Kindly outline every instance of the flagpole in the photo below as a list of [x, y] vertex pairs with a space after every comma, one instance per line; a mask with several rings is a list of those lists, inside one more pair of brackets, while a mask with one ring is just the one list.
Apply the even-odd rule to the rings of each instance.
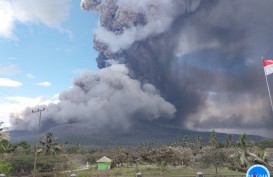
[[[264, 73], [265, 73], [266, 83], [267, 84], [267, 89], [268, 89], [269, 97], [270, 99], [271, 108], [273, 113], [273, 104], [272, 103], [271, 93], [270, 93], [269, 84], [268, 84], [268, 79], [267, 79], [267, 76], [265, 71], [265, 69], [264, 69]], [[262, 61], [263, 61], [263, 57], [262, 57]], [[263, 68], [264, 68], [264, 67]]]

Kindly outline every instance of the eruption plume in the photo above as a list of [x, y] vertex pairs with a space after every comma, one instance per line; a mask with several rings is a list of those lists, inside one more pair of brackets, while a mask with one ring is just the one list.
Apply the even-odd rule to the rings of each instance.
[[[90, 125], [90, 128], [100, 128], [104, 126], [109, 126], [113, 128], [117, 127], [125, 130], [130, 127], [130, 122], [135, 119], [152, 120], [157, 119], [162, 116], [165, 118], [171, 118], [175, 112], [175, 107], [160, 96], [158, 90], [152, 85], [147, 83], [143, 84], [136, 80], [132, 79], [128, 76], [128, 69], [125, 65], [119, 64], [113, 64], [112, 66], [99, 70], [96, 74], [88, 73], [84, 73], [79, 77], [74, 80], [73, 87], [62, 92], [59, 96], [59, 102], [54, 104], [49, 104], [43, 114], [43, 130], [61, 124], [83, 122]], [[37, 122], [33, 121], [30, 108], [27, 108], [20, 116], [25, 118], [20, 120], [17, 114], [11, 115], [11, 122], [20, 129], [27, 129], [37, 127]]]
[[[269, 0], [260, 1], [252, 0], [245, 1], [239, 0], [227, 1], [211, 0], [81, 0], [82, 9], [99, 13], [99, 23], [94, 33], [94, 47], [99, 53], [96, 60], [100, 69], [96, 75], [84, 74], [80, 77], [75, 79], [73, 87], [60, 94], [60, 103], [48, 105], [47, 120], [53, 124], [57, 124], [78, 121], [87, 121], [94, 125], [104, 125], [110, 122], [114, 126], [122, 120], [124, 127], [128, 127], [133, 120], [139, 119], [166, 123], [186, 128], [202, 130], [243, 131], [250, 133], [257, 133], [269, 136], [272, 135], [273, 122], [260, 59], [261, 55], [268, 56], [273, 56], [273, 29], [272, 12], [273, 1]], [[20, 116], [12, 115], [13, 125], [19, 125], [18, 121], [23, 121], [25, 126], [29, 122], [27, 110]]]

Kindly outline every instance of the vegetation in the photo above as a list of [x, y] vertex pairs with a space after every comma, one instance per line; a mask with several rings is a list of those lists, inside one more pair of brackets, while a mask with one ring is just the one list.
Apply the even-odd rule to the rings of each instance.
[[219, 149], [209, 147], [207, 148], [206, 148], [201, 160], [202, 163], [204, 167], [208, 167], [212, 166], [215, 167], [215, 173], [218, 174], [218, 168], [221, 167], [225, 167], [223, 166], [227, 165], [228, 159], [228, 155], [224, 150], [219, 148]]
[[[114, 147], [110, 149], [93, 148], [81, 146], [79, 142], [75, 144], [59, 143], [52, 133], [48, 132], [40, 142], [38, 151], [39, 153], [37, 160], [37, 171], [45, 176], [68, 176], [63, 174], [65, 171], [86, 168], [87, 161], [90, 168], [84, 171], [78, 172], [78, 176], [99, 176], [106, 173], [109, 176], [132, 176], [139, 171], [146, 175], [160, 175], [164, 174], [173, 175], [195, 175], [197, 171], [201, 171], [205, 173], [228, 174], [241, 174], [237, 171], [245, 171], [251, 165], [257, 163], [270, 167], [270, 154], [273, 150], [268, 149], [271, 145], [269, 140], [254, 143], [248, 140], [247, 135], [242, 135], [239, 139], [237, 145], [233, 143], [234, 141], [232, 135], [227, 135], [226, 139], [224, 143], [218, 141], [216, 132], [212, 131], [209, 139], [206, 143], [201, 136], [197, 135], [194, 139], [190, 139], [185, 135], [180, 143], [179, 139], [169, 144], [164, 145], [152, 143], [142, 143], [135, 147]], [[17, 143], [13, 143], [3, 138], [0, 142], [0, 154], [2, 161], [0, 161], [0, 172], [19, 176], [31, 174], [33, 170], [34, 152], [35, 147], [24, 141]], [[96, 170], [96, 161], [103, 156], [106, 156], [113, 160], [113, 170], [105, 172], [100, 172]]]
[[9, 138], [8, 134], [4, 131], [8, 129], [5, 127], [3, 127], [3, 122], [0, 122], [0, 140], [8, 140]]
[[49, 132], [47, 132], [43, 140], [41, 141], [40, 142], [40, 146], [41, 144], [39, 151], [38, 149], [38, 153], [44, 152], [44, 155], [47, 156], [58, 154], [62, 151], [62, 147], [54, 140], [56, 139], [53, 135], [53, 133]]
[[9, 175], [11, 171], [12, 167], [10, 163], [0, 160], [0, 174], [4, 174]]

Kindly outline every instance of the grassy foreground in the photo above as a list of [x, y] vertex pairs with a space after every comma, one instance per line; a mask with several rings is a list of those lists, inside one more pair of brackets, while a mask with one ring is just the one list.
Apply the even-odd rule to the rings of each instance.
[[[168, 167], [166, 171], [162, 172], [158, 167], [154, 166], [141, 166], [143, 167], [139, 167], [139, 171], [142, 173], [143, 177], [154, 176], [196, 176], [197, 171], [198, 172], [202, 172], [204, 174], [209, 174], [209, 176], [214, 176], [215, 174], [215, 169], [213, 168], [201, 169], [189, 167]], [[109, 177], [133, 177], [135, 176], [137, 171], [136, 168], [130, 167], [129, 168], [123, 167], [118, 167], [120, 168], [115, 168], [111, 170], [103, 171], [99, 171], [94, 168], [92, 168], [88, 170], [79, 172], [75, 172], [76, 175], [77, 173], [77, 177], [104, 177], [102, 176]], [[229, 170], [228, 168], [222, 168], [218, 170], [218, 175], [246, 175], [243, 173]]]

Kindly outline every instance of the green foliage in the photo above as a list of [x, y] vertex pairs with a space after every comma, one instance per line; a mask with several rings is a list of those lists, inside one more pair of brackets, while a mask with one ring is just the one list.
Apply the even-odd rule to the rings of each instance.
[[12, 156], [9, 160], [9, 162], [12, 166], [13, 167], [12, 172], [14, 174], [30, 174], [33, 168], [33, 166], [34, 156], [32, 155], [15, 155], [17, 156]]
[[238, 147], [244, 150], [248, 147], [249, 142], [246, 134], [244, 134], [240, 136], [239, 140], [237, 146], [238, 144]]
[[[67, 158], [66, 158], [63, 156], [38, 156], [37, 161], [37, 168], [39, 172], [53, 172], [58, 171], [65, 170], [67, 165]], [[26, 175], [31, 173], [33, 169], [34, 156], [32, 155], [14, 155], [16, 156], [12, 156], [9, 160], [10, 165], [11, 164], [13, 168], [12, 173], [15, 174], [26, 174]]]
[[22, 141], [14, 145], [15, 147], [14, 152], [17, 154], [30, 154], [32, 153], [32, 149], [31, 145], [27, 142], [26, 141]]
[[128, 152], [126, 152], [124, 148], [120, 147], [119, 147], [116, 152], [114, 158], [115, 165], [116, 164], [119, 166], [123, 166], [123, 164], [128, 157]]
[[46, 156], [58, 154], [62, 151], [62, 147], [55, 141], [55, 136], [54, 138], [53, 133], [49, 132], [45, 135], [45, 136], [43, 140], [41, 141], [40, 142], [41, 147], [40, 148], [38, 151], [39, 152], [44, 152], [44, 153]]
[[30, 149], [31, 147], [31, 145], [26, 141], [22, 141], [16, 144], [17, 148], [19, 146], [23, 148], [24, 149]]
[[72, 146], [68, 147], [67, 152], [70, 154], [75, 154], [79, 153], [80, 148], [80, 144], [78, 141], [78, 143]]
[[39, 156], [37, 160], [37, 167], [40, 173], [41, 172], [50, 172], [63, 170], [65, 169], [67, 160], [62, 156]]
[[1, 126], [5, 123], [4, 122], [0, 122], [0, 140], [8, 140], [9, 138], [8, 132], [7, 134], [5, 131], [6, 129], [7, 131], [7, 127], [3, 127]]
[[238, 143], [238, 147], [239, 147], [241, 151], [240, 152], [240, 160], [242, 168], [248, 169], [251, 165], [257, 164], [261, 164], [265, 166], [269, 166], [268, 165], [266, 161], [266, 152], [264, 151], [260, 151], [257, 155], [249, 150], [250, 149], [249, 146], [254, 146], [252, 145], [254, 144], [249, 142], [246, 134], [243, 134], [240, 138]]
[[189, 165], [191, 160], [192, 155], [192, 150], [190, 149], [179, 146], [175, 147], [169, 146], [162, 146], [162, 147], [155, 149], [151, 150], [147, 155], [147, 157], [149, 160], [148, 162], [156, 163], [157, 165], [161, 170], [162, 171], [166, 171], [166, 167], [169, 165], [177, 166], [178, 165]]
[[259, 142], [256, 142], [256, 145], [259, 147], [263, 149], [268, 148], [273, 148], [273, 139], [265, 139]]
[[10, 153], [14, 151], [15, 147], [13, 144], [12, 144], [7, 140], [1, 140], [0, 143], [0, 153]]
[[210, 148], [206, 149], [204, 154], [203, 155], [201, 159], [203, 167], [207, 167], [214, 166], [216, 171], [216, 174], [219, 172], [217, 171], [219, 167], [224, 167], [224, 166], [228, 160], [228, 157], [224, 150], [220, 148], [214, 149], [216, 148]]
[[0, 160], [0, 173], [2, 173], [8, 175], [9, 175], [12, 169], [12, 167], [10, 163]]
[[188, 148], [192, 148], [193, 146], [193, 144], [190, 140], [188, 136], [189, 135], [184, 135], [183, 140], [182, 138], [183, 144], [183, 146]]
[[226, 138], [226, 142], [225, 147], [227, 148], [231, 148], [232, 146], [232, 140], [233, 138], [231, 134], [228, 134]]
[[16, 144], [14, 144], [7, 140], [1, 140], [0, 143], [0, 153], [15, 153], [19, 154], [26, 153], [30, 153], [31, 151], [31, 145], [29, 144], [25, 141], [20, 142]]
[[209, 145], [213, 147], [219, 147], [219, 142], [217, 138], [216, 132], [213, 130], [210, 135], [209, 140]]

